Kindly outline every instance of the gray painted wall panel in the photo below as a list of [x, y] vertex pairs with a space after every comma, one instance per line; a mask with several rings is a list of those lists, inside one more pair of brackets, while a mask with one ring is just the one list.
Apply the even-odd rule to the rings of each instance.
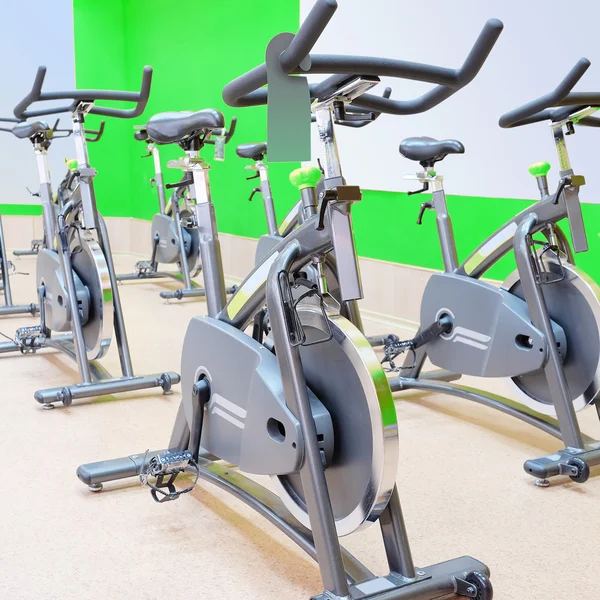
[[[38, 65], [45, 64], [48, 69], [45, 85], [49, 90], [74, 89], [75, 83], [73, 28], [73, 10], [71, 1], [50, 2], [46, 0], [29, 0], [26, 5], [5, 0], [2, 4], [3, 29], [0, 38], [0, 77], [2, 92], [0, 96], [0, 117], [12, 117], [13, 106], [30, 90]], [[36, 203], [39, 199], [30, 197], [25, 188], [37, 191], [39, 183], [31, 145], [28, 140], [19, 140], [9, 133], [0, 132], [0, 203]], [[72, 139], [56, 140], [50, 151], [53, 180], [56, 185], [65, 172], [64, 159], [74, 157]], [[70, 123], [67, 114], [61, 120], [61, 125], [68, 127]], [[54, 122], [51, 116], [47, 122]]]

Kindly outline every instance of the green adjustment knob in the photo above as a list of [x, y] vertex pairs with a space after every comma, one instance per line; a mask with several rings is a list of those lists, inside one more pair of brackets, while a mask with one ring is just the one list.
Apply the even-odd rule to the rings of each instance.
[[66, 159], [65, 161], [68, 168], [68, 169], [72, 171], [77, 170], [78, 166], [78, 162], [77, 159]]
[[537, 178], [537, 177], [546, 176], [551, 167], [551, 165], [547, 162], [539, 162], [531, 165], [528, 169], [530, 174]]
[[290, 173], [290, 182], [300, 190], [311, 187], [316, 187], [316, 185], [321, 178], [322, 174], [319, 168], [311, 166], [308, 166], [299, 168]]

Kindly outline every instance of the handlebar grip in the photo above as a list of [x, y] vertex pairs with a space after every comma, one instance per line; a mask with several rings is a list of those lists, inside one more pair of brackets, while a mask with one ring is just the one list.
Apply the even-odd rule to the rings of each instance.
[[307, 57], [334, 14], [338, 7], [337, 0], [317, 0], [317, 1], [300, 27], [287, 49], [281, 54], [280, 61], [281, 67], [283, 71], [288, 73], [297, 68]]
[[119, 109], [94, 106], [90, 111], [90, 114], [105, 116], [110, 116], [120, 118], [135, 118], [141, 115], [145, 109], [149, 98], [153, 73], [152, 66], [144, 66], [141, 87], [135, 107], [131, 109]]
[[587, 58], [581, 58], [556, 88], [555, 90], [541, 97], [526, 104], [503, 115], [499, 120], [500, 127], [505, 128], [509, 128], [523, 124], [522, 122], [527, 119], [546, 109], [557, 105], [566, 97], [587, 70], [591, 64]]
[[31, 90], [15, 107], [13, 111], [16, 118], [21, 119], [25, 118], [24, 114], [28, 106], [39, 99], [41, 95], [42, 86], [44, 81], [47, 69], [44, 65], [38, 67], [35, 79]]
[[461, 87], [471, 82], [481, 69], [503, 30], [504, 26], [501, 20], [494, 18], [490, 18], [485, 24], [481, 32], [459, 71], [457, 78], [457, 84]]

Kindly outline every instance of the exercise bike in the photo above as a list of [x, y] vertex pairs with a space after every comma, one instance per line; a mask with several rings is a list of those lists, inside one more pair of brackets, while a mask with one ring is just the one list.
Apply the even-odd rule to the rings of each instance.
[[[134, 118], [143, 112], [149, 96], [152, 73], [150, 66], [145, 68], [140, 92], [88, 90], [49, 93], [41, 91], [47, 68], [39, 67], [31, 92], [15, 107], [14, 114], [19, 120], [70, 111], [77, 154], [77, 159], [69, 163], [69, 174], [59, 187], [58, 200], [54, 205], [47, 156], [52, 130], [43, 121], [31, 121], [15, 126], [18, 136], [32, 141], [40, 178], [40, 197], [43, 211], [45, 242], [37, 257], [37, 280], [40, 303], [40, 325], [18, 329], [14, 341], [0, 343], [0, 353], [18, 352], [32, 354], [43, 348], [54, 348], [62, 351], [77, 362], [81, 383], [36, 391], [34, 398], [46, 408], [53, 408], [58, 401], [69, 407], [73, 400], [160, 386], [165, 394], [181, 379], [177, 373], [169, 372], [146, 376], [134, 375], [106, 225], [96, 206], [93, 182], [96, 172], [89, 164], [85, 123], [88, 113], [121, 118]], [[108, 350], [112, 340], [113, 327], [118, 346], [122, 377], [112, 377], [98, 361]], [[129, 110], [93, 106], [97, 99], [135, 102], [135, 107]], [[29, 106], [37, 101], [68, 99], [68, 106], [30, 111]]]
[[[201, 272], [199, 232], [190, 224], [193, 220], [193, 200], [187, 183], [182, 181], [164, 186], [159, 151], [156, 141], [149, 138], [146, 126], [135, 130], [134, 136], [136, 140], [145, 142], [147, 153], [143, 158], [152, 157], [155, 173], [150, 185], [156, 186], [159, 203], [159, 212], [153, 218], [151, 226], [152, 250], [151, 259], [137, 262], [133, 273], [118, 275], [117, 281], [127, 281], [145, 279], [172, 278], [184, 282], [184, 287], [173, 291], [161, 291], [160, 296], [166, 299], [181, 299], [189, 297], [205, 297], [205, 291], [192, 280]], [[214, 133], [214, 138], [205, 142], [214, 144], [217, 140], [215, 156], [216, 160], [222, 160], [224, 146], [234, 134], [237, 120], [233, 118], [230, 127]], [[177, 264], [179, 272], [159, 271], [159, 264]], [[174, 191], [167, 203], [165, 194], [165, 187]], [[236, 287], [230, 287], [227, 292], [232, 294]]]
[[[325, 591], [314, 599], [430, 599], [458, 596], [488, 600], [493, 596], [486, 565], [467, 556], [417, 570], [413, 564], [395, 482], [398, 459], [398, 440], [395, 408], [385, 372], [359, 328], [341, 314], [341, 307], [328, 292], [324, 276], [316, 287], [302, 274], [306, 265], [316, 265], [320, 271], [327, 254], [335, 253], [341, 302], [354, 305], [362, 293], [352, 229], [351, 205], [361, 199], [360, 189], [344, 182], [337, 156], [333, 128], [334, 103], [378, 104], [380, 112], [395, 113], [408, 104], [415, 113], [437, 104], [474, 78], [503, 28], [499, 21], [489, 21], [462, 69], [442, 73], [436, 68], [397, 61], [394, 68], [384, 67], [384, 61], [365, 57], [307, 56], [338, 5], [331, 0], [318, 0], [296, 35], [282, 34], [271, 40], [268, 53], [280, 67], [295, 73], [300, 65], [319, 64], [319, 72], [358, 71], [366, 75], [332, 77], [309, 89], [305, 79], [298, 78], [313, 102], [321, 139], [326, 145], [325, 181], [320, 200], [314, 190], [322, 172], [313, 167], [296, 170], [290, 177], [301, 193], [304, 221], [278, 243], [268, 256], [254, 268], [233, 297], [226, 303], [216, 224], [206, 165], [197, 153], [208, 132], [223, 125], [222, 115], [211, 109], [183, 117], [170, 113], [152, 118], [147, 125], [151, 137], [187, 145], [186, 158], [174, 164], [192, 175], [197, 194], [196, 218], [201, 231], [203, 270], [216, 276], [207, 280], [208, 316], [191, 320], [182, 349], [182, 400], [168, 449], [79, 466], [78, 477], [93, 490], [101, 490], [104, 482], [139, 476], [159, 502], [175, 500], [194, 486], [179, 490], [175, 485], [177, 476], [187, 470], [225, 490], [255, 509], [318, 561]], [[340, 547], [339, 536], [348, 534], [379, 520], [391, 573], [380, 578]], [[434, 92], [408, 103], [366, 95], [384, 69], [387, 74], [439, 83]], [[266, 103], [267, 68], [264, 64], [226, 86], [223, 95], [228, 105], [237, 106]], [[267, 304], [275, 354], [243, 331]], [[270, 475], [277, 495], [238, 472]]]
[[[460, 141], [410, 137], [400, 144], [400, 154], [421, 164], [422, 170], [413, 178], [423, 185], [417, 192], [432, 192], [432, 199], [422, 204], [418, 223], [426, 210], [434, 209], [445, 271], [432, 276], [424, 291], [420, 313], [421, 328], [415, 339], [394, 343], [386, 348], [386, 358], [393, 361], [400, 354], [407, 352], [402, 369], [405, 374], [390, 381], [393, 391], [414, 389], [451, 394], [492, 407], [534, 426], [562, 440], [565, 447], [552, 455], [524, 462], [525, 471], [535, 477], [538, 486], [547, 486], [551, 477], [564, 474], [580, 484], [588, 479], [591, 465], [600, 464], [600, 443], [581, 434], [576, 412], [595, 402], [600, 386], [600, 288], [574, 264], [574, 253], [588, 250], [579, 197], [579, 189], [585, 182], [583, 176], [575, 174], [569, 162], [564, 133], [572, 130], [575, 123], [598, 125], [589, 117], [600, 105], [600, 94], [569, 93], [591, 63], [582, 58], [555, 91], [500, 118], [501, 127], [513, 127], [548, 119], [552, 120], [552, 131], [560, 163], [559, 181], [555, 193], [549, 193], [547, 175], [550, 165], [546, 163], [531, 165], [530, 172], [537, 180], [541, 200], [514, 217], [459, 263], [441, 175], [436, 172], [436, 164], [448, 155], [463, 154], [464, 148]], [[451, 383], [426, 381], [421, 374], [426, 357], [436, 366], [456, 374], [502, 378], [508, 383], [514, 400], [484, 393], [472, 388]], [[498, 288], [479, 279], [508, 252], [514, 253], [518, 269]], [[567, 218], [571, 233], [572, 247], [558, 223]], [[551, 112], [547, 107], [569, 105]], [[543, 241], [533, 237], [537, 234], [544, 236]]]

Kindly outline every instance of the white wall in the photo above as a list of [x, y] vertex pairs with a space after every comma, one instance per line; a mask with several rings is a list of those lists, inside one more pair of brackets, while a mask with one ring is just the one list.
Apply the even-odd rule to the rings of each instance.
[[[30, 90], [38, 66], [44, 64], [48, 69], [43, 89], [55, 91], [75, 88], [73, 25], [72, 1], [50, 2], [46, 0], [29, 0], [25, 6], [17, 2], [2, 2], [2, 16], [3, 26], [0, 38], [0, 54], [3, 58], [0, 65], [0, 79], [2, 83], [2, 92], [0, 96], [0, 117], [12, 117], [15, 104]], [[0, 131], [0, 203], [37, 203], [39, 199], [30, 197], [25, 188], [37, 191], [39, 184], [31, 143], [27, 140], [19, 140], [10, 133]], [[64, 158], [74, 156], [72, 139], [54, 141], [49, 153], [55, 188], [64, 173]], [[68, 114], [61, 117], [61, 125], [69, 126]], [[53, 123], [56, 118], [48, 117], [48, 124]], [[12, 125], [0, 123], [0, 127], [12, 127]]]
[[[397, 0], [338, 0], [339, 8], [313, 52], [379, 56], [456, 68], [460, 66], [487, 19], [493, 17], [501, 19], [506, 26], [481, 72], [471, 84], [431, 111], [417, 116], [382, 115], [378, 121], [361, 130], [337, 128], [343, 170], [348, 181], [367, 189], [408, 190], [415, 184], [402, 180], [403, 174], [413, 172], [413, 163], [398, 155], [398, 144], [404, 137], [425, 135], [440, 139], [457, 138], [467, 147], [465, 156], [449, 157], [439, 164], [438, 172], [445, 176], [447, 193], [496, 197], [537, 198], [537, 186], [526, 170], [530, 163], [546, 160], [553, 164], [550, 176], [551, 187], [556, 184], [557, 162], [551, 132], [545, 123], [509, 130], [498, 128], [498, 119], [503, 113], [551, 91], [582, 55], [590, 58], [592, 65], [575, 91], [600, 91], [600, 48], [598, 26], [600, 4], [587, 3], [584, 13], [569, 15], [564, 3], [552, 0], [541, 3], [518, 0], [430, 0], [426, 3]], [[573, 169], [586, 176], [588, 184], [582, 191], [582, 201], [600, 201], [600, 177], [597, 148], [600, 144], [600, 130], [580, 127], [575, 137], [567, 138]], [[393, 88], [392, 99], [410, 99], [431, 88], [428, 84], [383, 78], [373, 92], [381, 93], [387, 84]], [[301, 21], [313, 5], [315, 0], [301, 0]], [[313, 159], [319, 150], [316, 138], [313, 142]]]

